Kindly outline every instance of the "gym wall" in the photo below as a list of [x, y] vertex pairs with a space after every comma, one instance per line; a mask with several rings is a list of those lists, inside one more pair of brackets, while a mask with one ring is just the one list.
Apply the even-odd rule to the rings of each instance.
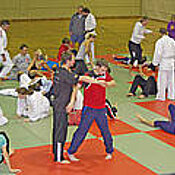
[[165, 20], [169, 21], [171, 19], [171, 15], [174, 14], [175, 14], [175, 0], [142, 0], [142, 5], [141, 7], [142, 15], [146, 15], [154, 19]]
[[141, 12], [140, 11], [140, 0], [0, 0], [0, 19], [49, 19], [66, 18], [70, 18], [75, 11], [76, 11], [76, 7], [79, 5], [84, 5], [90, 8], [95, 15], [95, 16], [100, 17], [105, 17], [126, 16], [139, 16]]

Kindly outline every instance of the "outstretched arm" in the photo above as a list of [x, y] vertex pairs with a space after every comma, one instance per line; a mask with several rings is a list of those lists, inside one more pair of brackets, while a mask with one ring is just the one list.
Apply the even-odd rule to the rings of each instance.
[[8, 152], [7, 151], [6, 146], [3, 146], [2, 149], [3, 155], [5, 159], [7, 165], [10, 173], [16, 173], [21, 171], [22, 170], [16, 169], [12, 169], [10, 161]]

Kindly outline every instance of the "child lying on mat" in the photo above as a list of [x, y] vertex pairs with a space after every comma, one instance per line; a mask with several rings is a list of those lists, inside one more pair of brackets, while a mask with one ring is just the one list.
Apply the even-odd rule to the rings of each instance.
[[148, 71], [148, 67], [143, 68], [148, 72], [150, 76], [146, 79], [142, 77], [144, 76], [138, 75], [136, 75], [133, 82], [131, 87], [129, 91], [130, 92], [126, 94], [127, 97], [134, 96], [136, 95], [136, 91], [139, 86], [141, 87], [142, 91], [141, 95], [138, 96], [138, 98], [142, 99], [149, 96], [150, 95], [156, 95], [157, 91], [157, 84], [155, 78], [155, 73], [149, 70]]
[[24, 116], [29, 117], [23, 121], [27, 122], [32, 121], [34, 121], [33, 122], [38, 120], [49, 116], [50, 106], [50, 104], [47, 98], [40, 92], [34, 91], [34, 88], [31, 86], [27, 87], [16, 88], [18, 89], [16, 90], [18, 93], [19, 94], [18, 99], [17, 114], [19, 117]]
[[169, 133], [171, 134], [175, 134], [175, 105], [171, 104], [168, 106], [169, 114], [168, 112], [169, 116], [169, 121], [151, 121], [146, 119], [140, 115], [138, 113], [137, 117], [141, 122], [150, 126], [154, 127], [158, 127], [164, 131]]
[[8, 167], [10, 173], [17, 173], [22, 171], [18, 169], [14, 169], [11, 167], [11, 163], [9, 158], [11, 157], [9, 156], [15, 152], [13, 150], [10, 154], [9, 151], [9, 139], [5, 132], [0, 132], [0, 164], [3, 163], [3, 162], [5, 158], [5, 161]]

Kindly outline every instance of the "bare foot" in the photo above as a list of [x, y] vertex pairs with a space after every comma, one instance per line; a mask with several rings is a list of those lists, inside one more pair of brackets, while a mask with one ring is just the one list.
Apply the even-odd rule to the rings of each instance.
[[15, 117], [15, 118], [19, 119], [23, 118], [21, 116], [17, 115], [13, 117]]
[[117, 115], [114, 119], [115, 120], [120, 120], [122, 118]]
[[25, 121], [23, 122], [30, 122], [30, 119], [28, 118], [23, 120]]
[[145, 95], [141, 95], [137, 97], [140, 99], [144, 99], [145, 97]]
[[134, 94], [132, 93], [127, 93], [126, 96], [129, 97], [134, 96]]

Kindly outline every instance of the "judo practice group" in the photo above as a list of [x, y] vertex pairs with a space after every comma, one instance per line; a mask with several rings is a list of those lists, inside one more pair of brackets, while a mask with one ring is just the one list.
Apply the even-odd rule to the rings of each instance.
[[[106, 150], [106, 160], [112, 159], [113, 155], [113, 140], [108, 125], [107, 116], [114, 120], [119, 120], [118, 115], [118, 110], [115, 104], [111, 104], [110, 100], [106, 96], [106, 88], [112, 87], [115, 88], [116, 83], [111, 74], [109, 63], [104, 59], [99, 59], [95, 62], [95, 54], [94, 50], [95, 44], [95, 40], [98, 36], [95, 30], [97, 25], [95, 17], [87, 7], [79, 6], [77, 12], [72, 16], [69, 27], [70, 39], [66, 37], [62, 41], [57, 58], [54, 65], [48, 66], [46, 55], [38, 48], [34, 53], [33, 59], [28, 52], [29, 46], [23, 43], [19, 48], [19, 53], [12, 60], [7, 49], [7, 33], [10, 27], [10, 22], [2, 19], [0, 29], [0, 61], [1, 65], [0, 76], [0, 84], [11, 79], [13, 79], [19, 82], [19, 86], [14, 89], [8, 89], [0, 90], [0, 94], [16, 96], [17, 100], [16, 115], [20, 118], [24, 118], [24, 122], [34, 122], [50, 116], [50, 110], [53, 109], [53, 138], [52, 136], [54, 161], [63, 164], [68, 164], [72, 161], [80, 161], [74, 155], [84, 140], [94, 120], [101, 132]], [[148, 64], [146, 58], [142, 56], [142, 50], [141, 43], [145, 38], [147, 34], [154, 35], [154, 31], [145, 28], [149, 22], [149, 18], [145, 16], [140, 19], [135, 25], [128, 46], [130, 54], [129, 67], [129, 75], [134, 76], [134, 80], [129, 91], [126, 95], [127, 97], [136, 96], [136, 89], [140, 86], [143, 92], [137, 97], [142, 99], [154, 94], [157, 101], [175, 100], [175, 16], [173, 15], [167, 29], [163, 28], [159, 30], [160, 37], [156, 42], [152, 62]], [[136, 117], [142, 122], [153, 127], [158, 127], [171, 134], [175, 134], [175, 106], [171, 103], [168, 108], [170, 115], [169, 121], [149, 121], [139, 114]], [[6, 160], [10, 172], [19, 172], [19, 169], [12, 169], [9, 158], [10, 154], [9, 147], [9, 139], [5, 132], [0, 132], [0, 161]], [[66, 142], [67, 131], [70, 124], [77, 124], [78, 127], [73, 136], [71, 144], [67, 151], [68, 161], [64, 156], [64, 146]], [[0, 107], [0, 126], [8, 124], [8, 120], [4, 115]], [[79, 120], [71, 121], [71, 114], [73, 110]], [[133, 73], [133, 67], [138, 67], [138, 73], [136, 77]], [[143, 75], [145, 72], [150, 74], [146, 79]], [[45, 68], [47, 75], [42, 72]], [[78, 43], [78, 49], [75, 48]], [[83, 88], [83, 95], [82, 93], [81, 88]], [[158, 78], [156, 76], [158, 70]], [[173, 30], [171, 26], [174, 26]]]

